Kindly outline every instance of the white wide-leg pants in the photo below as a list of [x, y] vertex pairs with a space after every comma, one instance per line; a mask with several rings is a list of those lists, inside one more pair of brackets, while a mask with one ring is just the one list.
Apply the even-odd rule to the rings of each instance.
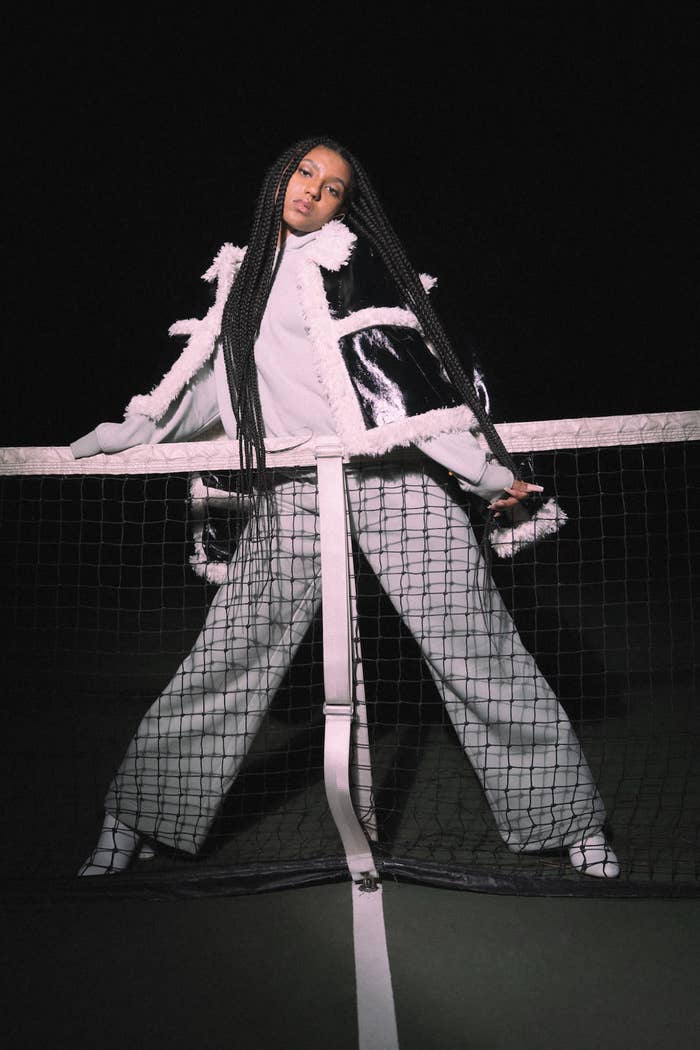
[[[428, 475], [383, 467], [347, 473], [350, 530], [402, 619], [417, 640], [461, 744], [480, 781], [502, 838], [513, 851], [534, 851], [566, 846], [604, 823], [605, 811], [570, 721], [521, 640], [485, 566], [468, 519], [461, 507]], [[216, 592], [199, 638], [166, 688], [146, 714], [113, 781], [106, 800], [106, 810], [145, 835], [192, 854], [200, 848], [321, 600], [316, 481], [308, 477], [282, 482], [273, 492], [274, 536], [257, 539], [250, 528], [244, 530], [228, 580]]]

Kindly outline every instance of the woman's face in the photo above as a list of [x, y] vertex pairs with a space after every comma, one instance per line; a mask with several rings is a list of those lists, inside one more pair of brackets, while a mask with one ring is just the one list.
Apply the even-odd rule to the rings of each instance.
[[287, 229], [294, 234], [303, 235], [317, 230], [344, 210], [352, 176], [351, 168], [347, 161], [334, 151], [320, 145], [310, 150], [300, 161], [288, 184], [284, 202], [283, 221]]

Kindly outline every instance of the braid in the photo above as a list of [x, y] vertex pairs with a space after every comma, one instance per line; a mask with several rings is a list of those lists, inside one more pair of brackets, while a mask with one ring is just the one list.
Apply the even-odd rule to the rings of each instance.
[[254, 346], [272, 286], [274, 267], [288, 182], [298, 163], [308, 151], [318, 145], [323, 145], [342, 156], [352, 168], [352, 182], [348, 193], [346, 213], [348, 225], [366, 238], [379, 254], [400, 291], [415, 314], [426, 338], [437, 354], [452, 382], [474, 414], [492, 453], [517, 476], [517, 467], [502, 441], [458, 355], [455, 351], [402, 244], [391, 225], [364, 169], [348, 150], [325, 135], [299, 141], [289, 147], [268, 169], [257, 200], [246, 253], [224, 308], [220, 338], [234, 413], [237, 421], [242, 468], [241, 493], [249, 497], [256, 491], [266, 492], [264, 425], [254, 354]]
[[392, 277], [412, 308], [428, 341], [436, 352], [450, 379], [473, 412], [492, 453], [517, 476], [518, 467], [505, 447], [460, 358], [454, 349], [437, 315], [418, 275], [411, 265], [401, 242], [390, 223], [378, 198], [366, 174], [357, 161], [353, 161], [356, 196], [348, 216], [348, 224], [370, 241], [384, 262]]
[[271, 289], [276, 252], [281, 226], [287, 184], [299, 161], [310, 149], [328, 140], [320, 137], [301, 141], [287, 149], [268, 169], [257, 200], [245, 256], [224, 308], [220, 336], [228, 383], [237, 426], [242, 468], [241, 492], [250, 497], [255, 489], [266, 491], [264, 425], [254, 353], [254, 346]]

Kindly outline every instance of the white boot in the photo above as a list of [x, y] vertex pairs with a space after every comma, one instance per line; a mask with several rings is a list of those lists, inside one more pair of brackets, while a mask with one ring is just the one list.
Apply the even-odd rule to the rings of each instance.
[[96, 846], [78, 871], [78, 876], [87, 876], [113, 874], [127, 869], [140, 844], [141, 836], [107, 812]]
[[569, 847], [569, 856], [572, 866], [583, 874], [599, 878], [617, 878], [620, 873], [620, 867], [618, 859], [601, 830], [588, 834], [581, 840]]

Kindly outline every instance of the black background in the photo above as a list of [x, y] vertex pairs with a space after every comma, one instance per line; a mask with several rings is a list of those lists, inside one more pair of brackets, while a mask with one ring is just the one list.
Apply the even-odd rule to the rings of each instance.
[[461, 4], [457, 14], [441, 6], [324, 8], [306, 5], [189, 14], [118, 12], [10, 16], [5, 84], [10, 184], [6, 242], [6, 352], [11, 380], [5, 387], [2, 445], [66, 444], [105, 419], [119, 420], [131, 395], [149, 390], [170, 365], [182, 343], [166, 336], [173, 320], [202, 314], [209, 304], [209, 289], [199, 278], [222, 242], [246, 243], [251, 210], [264, 169], [291, 140], [321, 131], [341, 140], [363, 160], [417, 268], [440, 276], [436, 302], [458, 347], [476, 347], [487, 369], [497, 420], [516, 420], [694, 409], [700, 404], [697, 370], [696, 161], [697, 5]]

